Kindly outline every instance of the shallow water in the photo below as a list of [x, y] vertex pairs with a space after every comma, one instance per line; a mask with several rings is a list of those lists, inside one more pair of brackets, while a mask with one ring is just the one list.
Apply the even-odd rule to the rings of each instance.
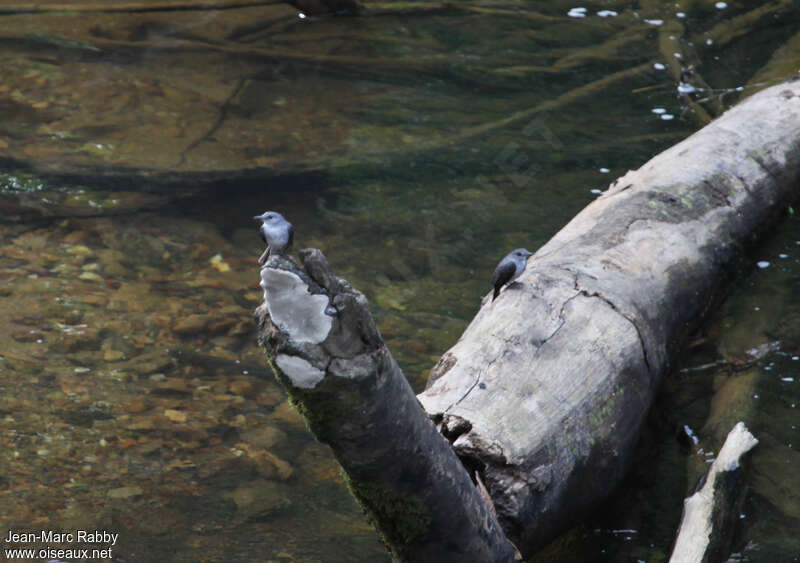
[[[456, 341], [489, 289], [488, 276], [499, 257], [515, 246], [539, 247], [612, 180], [687, 135], [740, 96], [797, 70], [798, 2], [737, 4], [607, 3], [575, 11], [570, 3], [483, 2], [425, 11], [426, 4], [377, 4], [363, 17], [300, 16], [288, 4], [223, 10], [64, 13], [32, 12], [0, 15], [1, 106], [8, 117], [0, 127], [0, 146], [8, 175], [2, 177], [0, 279], [2, 350], [0, 354], [0, 529], [17, 531], [97, 529], [120, 533], [113, 558], [126, 561], [203, 560], [389, 561], [377, 535], [350, 498], [331, 454], [309, 435], [266, 369], [249, 314], [261, 299], [256, 258], [262, 249], [251, 217], [269, 208], [283, 212], [296, 226], [296, 247], [321, 247], [337, 271], [367, 295], [385, 338], [413, 386], [420, 390], [433, 363]], [[551, 560], [665, 561], [683, 501], [737, 412], [761, 441], [752, 459], [740, 548], [750, 561], [789, 561], [800, 552], [794, 533], [800, 514], [794, 459], [800, 329], [792, 288], [800, 273], [800, 229], [793, 215], [745, 260], [729, 297], [665, 385], [637, 452], [638, 462], [618, 496], [545, 552]], [[692, 103], [678, 96], [676, 54], [694, 67]], [[685, 424], [698, 434], [704, 454], [677, 438]], [[767, 345], [754, 361], [746, 351]]]

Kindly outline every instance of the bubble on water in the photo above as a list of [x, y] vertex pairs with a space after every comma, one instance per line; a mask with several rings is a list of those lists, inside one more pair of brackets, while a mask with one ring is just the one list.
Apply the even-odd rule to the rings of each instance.
[[674, 115], [670, 114], [663, 114], [660, 116], [662, 120], [672, 120], [674, 119]]
[[567, 14], [569, 17], [578, 18], [585, 18], [587, 9], [584, 7], [576, 7], [569, 10]]
[[618, 12], [611, 10], [602, 10], [597, 12], [598, 16], [603, 18], [608, 17], [614, 17], [618, 16]]
[[681, 18], [685, 18], [686, 16], [687, 15], [683, 12], [677, 12], [676, 15], [676, 17]]
[[757, 268], [763, 269], [767, 268], [771, 265], [769, 261], [760, 261], [755, 264], [759, 267]]
[[648, 24], [656, 26], [661, 26], [664, 22], [663, 20], [659, 19], [644, 19], [643, 21]]
[[664, 64], [660, 63], [654, 63], [653, 67], [657, 70], [665, 70], [666, 68], [666, 66]]
[[603, 167], [602, 166], [599, 170], [600, 173], [609, 173], [610, 171], [610, 169]]
[[653, 108], [651, 111], [652, 113], [660, 115], [663, 114], [665, 114], [667, 110], [664, 108]]
[[728, 6], [726, 2], [721, 1], [715, 3], [715, 8], [722, 10], [726, 8]]

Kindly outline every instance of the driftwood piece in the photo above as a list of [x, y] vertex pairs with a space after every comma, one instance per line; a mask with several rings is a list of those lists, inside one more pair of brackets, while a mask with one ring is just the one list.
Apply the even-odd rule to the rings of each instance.
[[468, 466], [479, 470], [507, 535], [527, 556], [564, 530], [611, 492], [623, 475], [638, 431], [672, 356], [709, 307], [729, 266], [747, 244], [796, 197], [800, 171], [800, 80], [767, 89], [747, 99], [698, 132], [617, 180], [608, 191], [587, 207], [530, 259], [525, 273], [493, 302], [486, 301], [457, 344], [441, 357], [419, 399]]
[[73, 2], [55, 3], [27, 2], [15, 3], [7, 2], [0, 6], [0, 15], [7, 14], [37, 14], [55, 12], [75, 13], [73, 12], [90, 13], [121, 12], [126, 13], [172, 11], [207, 10], [225, 10], [277, 4], [283, 0], [172, 0], [167, 2], [148, 1], [118, 2], [113, 3], [105, 2]]
[[743, 423], [739, 421], [729, 433], [721, 450], [709, 469], [703, 481], [694, 494], [685, 499], [682, 520], [669, 563], [712, 563], [725, 561], [729, 554], [731, 539], [744, 497], [742, 457], [758, 444], [758, 440], [749, 432]]
[[261, 271], [265, 303], [255, 312], [259, 323], [259, 340], [276, 375], [317, 438], [330, 446], [346, 473], [349, 489], [369, 514], [397, 558], [404, 561], [514, 561], [514, 551], [492, 513], [451, 448], [426, 415], [377, 330], [363, 295], [333, 274], [321, 251], [311, 249], [300, 252], [305, 271], [283, 256], [271, 256]]

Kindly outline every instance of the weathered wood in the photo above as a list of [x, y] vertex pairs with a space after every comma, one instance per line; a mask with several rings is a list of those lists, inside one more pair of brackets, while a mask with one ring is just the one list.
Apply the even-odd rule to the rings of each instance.
[[271, 256], [261, 272], [265, 303], [255, 313], [259, 321], [259, 340], [276, 375], [318, 439], [329, 445], [346, 473], [349, 488], [369, 514], [396, 556], [402, 561], [499, 561], [514, 561], [514, 550], [453, 450], [425, 414], [402, 373], [383, 342], [371, 316], [364, 296], [332, 273], [323, 255], [317, 250], [301, 251], [305, 271], [300, 270], [291, 260], [281, 256]]
[[486, 301], [457, 344], [440, 359], [420, 400], [469, 467], [479, 469], [505, 531], [526, 556], [532, 553], [606, 497], [621, 479], [640, 426], [673, 354], [708, 308], [724, 274], [743, 247], [796, 197], [800, 170], [800, 80], [767, 89], [746, 100], [692, 136], [619, 179], [529, 259], [525, 273], [493, 302]]
[[682, 520], [669, 563], [713, 563], [725, 561], [729, 555], [730, 543], [744, 497], [742, 457], [758, 444], [758, 440], [749, 432], [743, 423], [739, 421], [729, 433], [721, 450], [709, 469], [702, 484], [694, 494], [685, 499]]

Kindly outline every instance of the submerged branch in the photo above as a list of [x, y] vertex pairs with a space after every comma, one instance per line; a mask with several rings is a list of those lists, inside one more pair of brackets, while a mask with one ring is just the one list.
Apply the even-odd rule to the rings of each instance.
[[642, 28], [640, 24], [626, 28], [600, 44], [575, 50], [568, 55], [560, 58], [553, 64], [553, 68], [560, 71], [573, 68], [598, 61], [605, 62], [609, 60], [621, 50], [644, 39], [649, 31], [649, 29]]
[[187, 11], [214, 11], [272, 5], [286, 3], [279, 0], [216, 0], [209, 2], [205, 2], [194, 0], [173, 0], [165, 3], [147, 2], [110, 3], [69, 3], [59, 4], [23, 3], [0, 6], [0, 15], [15, 14], [38, 14], [63, 12], [82, 13], [131, 13], [154, 12]]
[[255, 311], [259, 326], [259, 341], [275, 374], [317, 438], [330, 446], [345, 472], [348, 487], [372, 519], [397, 558], [403, 561], [491, 561], [501, 563], [514, 561], [514, 549], [449, 444], [426, 415], [376, 327], [365, 296], [335, 275], [319, 249], [302, 249], [303, 270], [285, 256], [271, 256], [260, 272], [265, 303]]
[[[689, 64], [686, 54], [682, 48], [681, 39], [684, 34], [684, 27], [678, 18], [667, 22], [658, 27], [658, 48], [675, 83], [680, 84], [682, 80], [684, 70]], [[703, 126], [711, 122], [713, 118], [706, 109], [688, 94], [681, 92], [681, 98], [691, 111], [699, 125]], [[696, 70], [692, 76], [692, 81], [709, 91], [709, 87]], [[722, 114], [722, 107], [718, 100], [711, 98], [713, 111], [716, 116]], [[645, 2], [644, 6], [654, 13], [657, 7], [650, 0]]]
[[458, 342], [441, 357], [419, 399], [467, 464], [483, 468], [480, 475], [508, 535], [527, 558], [601, 502], [623, 478], [638, 431], [663, 379], [691, 328], [701, 322], [745, 244], [775, 220], [795, 197], [800, 171], [800, 79], [764, 90], [737, 105], [706, 127], [622, 177], [567, 224], [529, 260], [523, 274], [493, 302], [490, 294]]
[[795, 0], [779, 0], [759, 6], [750, 11], [719, 23], [707, 31], [699, 32], [691, 37], [690, 41], [697, 44], [710, 40], [715, 47], [719, 48], [726, 45], [737, 38], [753, 31], [753, 25], [760, 20], [773, 14], [784, 8], [793, 4]]
[[427, 149], [459, 143], [511, 126], [530, 119], [541, 113], [557, 110], [576, 102], [586, 97], [597, 93], [618, 82], [641, 74], [648, 70], [652, 67], [652, 63], [648, 62], [634, 67], [617, 72], [571, 90], [552, 100], [546, 101], [531, 108], [516, 112], [505, 118], [467, 129], [445, 140], [426, 146]]

